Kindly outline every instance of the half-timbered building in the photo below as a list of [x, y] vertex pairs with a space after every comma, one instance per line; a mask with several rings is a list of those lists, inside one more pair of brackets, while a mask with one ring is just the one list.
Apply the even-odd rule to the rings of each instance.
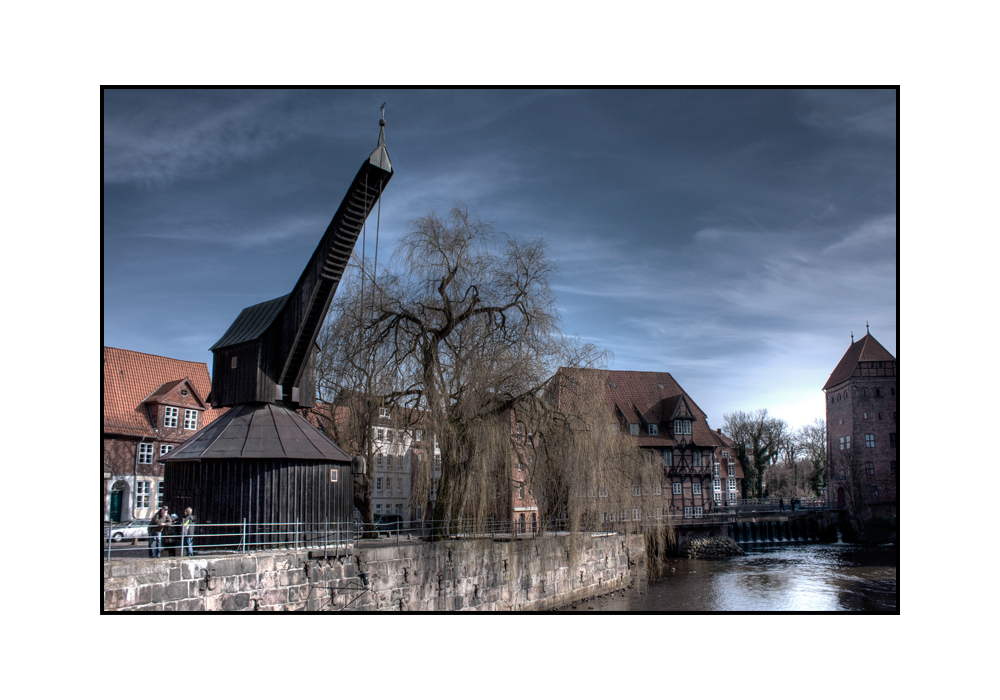
[[718, 430], [712, 431], [705, 414], [669, 373], [644, 371], [574, 370], [573, 373], [600, 373], [604, 389], [604, 401], [615, 420], [641, 449], [649, 451], [662, 466], [663, 487], [647, 497], [663, 501], [663, 506], [651, 503], [649, 510], [653, 512], [662, 507], [674, 517], [697, 518], [735, 502], [739, 495], [744, 474], [731, 441]]

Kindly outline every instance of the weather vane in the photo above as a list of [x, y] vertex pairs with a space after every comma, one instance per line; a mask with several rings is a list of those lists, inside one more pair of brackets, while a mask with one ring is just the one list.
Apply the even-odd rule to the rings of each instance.
[[384, 111], [386, 106], [386, 102], [383, 102], [380, 108], [381, 112], [380, 126], [384, 126], [385, 124], [384, 115]]

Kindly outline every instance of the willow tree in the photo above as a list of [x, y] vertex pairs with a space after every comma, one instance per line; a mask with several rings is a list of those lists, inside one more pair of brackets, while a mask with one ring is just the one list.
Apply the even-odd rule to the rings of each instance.
[[[350, 454], [363, 456], [370, 467], [355, 477], [353, 502], [369, 535], [374, 532], [373, 477], [374, 466], [379, 456], [374, 438], [376, 426], [385, 426], [387, 421], [381, 417], [381, 410], [389, 405], [387, 398], [398, 389], [400, 376], [390, 349], [374, 341], [375, 327], [371, 322], [372, 308], [378, 304], [379, 285], [374, 284], [374, 265], [365, 265], [364, 269], [354, 261], [345, 275], [330, 310], [330, 322], [325, 325], [319, 338], [320, 350], [317, 365], [317, 386], [320, 400], [310, 413], [326, 434]], [[390, 427], [396, 430], [414, 429], [411, 417], [399, 410], [391, 414]]]
[[340, 353], [359, 358], [368, 345], [372, 373], [380, 377], [377, 402], [405, 409], [439, 445], [441, 458], [439, 482], [431, 469], [414, 470], [411, 499], [419, 504], [435, 492], [433, 518], [438, 529], [446, 529], [462, 518], [482, 524], [503, 515], [518, 465], [527, 469], [529, 492], [538, 501], [544, 522], [567, 516], [578, 526], [588, 508], [582, 503], [599, 480], [616, 493], [615, 514], [634, 491], [625, 478], [640, 461], [637, 449], [624, 458], [627, 449], [610, 425], [612, 420], [599, 398], [560, 405], [553, 383], [559, 367], [595, 367], [603, 362], [606, 354], [563, 333], [551, 285], [556, 269], [542, 240], [520, 240], [499, 232], [458, 206], [444, 220], [433, 213], [414, 222], [392, 256], [391, 266], [366, 279], [374, 290], [362, 295], [360, 283], [339, 291], [335, 331], [350, 338], [337, 341]]

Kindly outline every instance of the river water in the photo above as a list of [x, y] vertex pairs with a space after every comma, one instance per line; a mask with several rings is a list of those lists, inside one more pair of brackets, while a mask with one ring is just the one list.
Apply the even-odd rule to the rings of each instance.
[[575, 610], [647, 612], [672, 611], [695, 612], [722, 611], [862, 611], [897, 612], [897, 583], [898, 547], [894, 545], [866, 547], [841, 544], [786, 544], [782, 545], [758, 545], [748, 550], [745, 556], [721, 560], [675, 559], [668, 562], [664, 575], [627, 591], [576, 604]]

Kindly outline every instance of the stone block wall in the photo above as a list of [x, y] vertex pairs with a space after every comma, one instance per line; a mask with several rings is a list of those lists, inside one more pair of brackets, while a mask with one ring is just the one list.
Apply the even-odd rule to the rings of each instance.
[[[637, 535], [562, 535], [509, 541], [453, 540], [434, 543], [421, 542], [370, 548], [353, 548], [345, 555], [323, 559], [321, 550], [277, 550], [211, 557], [112, 560], [104, 563], [104, 611], [269, 611], [298, 610], [321, 611], [351, 610], [370, 611], [545, 610], [624, 588], [636, 578], [647, 575], [644, 539]], [[369, 587], [363, 587], [361, 573], [367, 574]]]

